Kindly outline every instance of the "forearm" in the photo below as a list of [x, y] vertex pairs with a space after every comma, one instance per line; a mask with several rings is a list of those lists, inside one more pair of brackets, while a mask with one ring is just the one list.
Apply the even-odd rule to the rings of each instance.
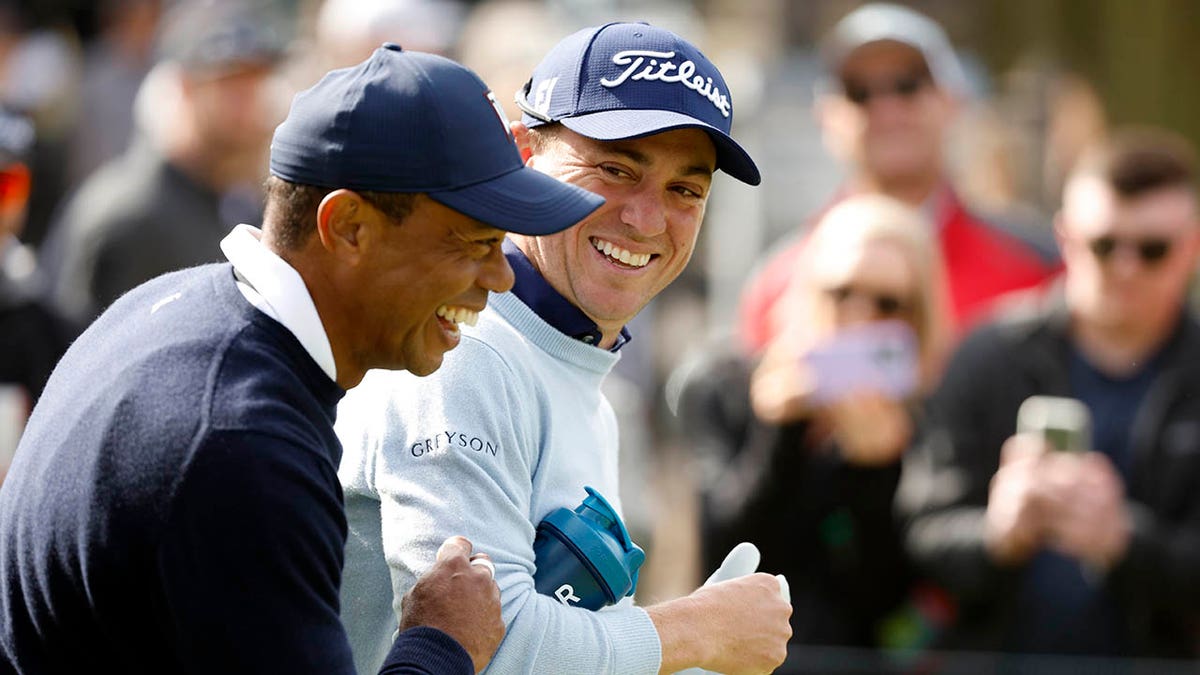
[[681, 598], [650, 607], [645, 610], [654, 624], [660, 640], [662, 657], [659, 673], [670, 674], [709, 660], [706, 650], [711, 646], [703, 637], [705, 633], [697, 628], [697, 608], [691, 596]]

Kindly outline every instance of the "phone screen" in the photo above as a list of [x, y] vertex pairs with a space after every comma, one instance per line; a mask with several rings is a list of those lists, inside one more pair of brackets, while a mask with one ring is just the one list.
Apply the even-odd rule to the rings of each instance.
[[919, 386], [919, 367], [916, 336], [910, 326], [902, 321], [885, 321], [865, 324], [840, 331], [805, 354], [803, 360], [812, 370], [815, 379], [814, 400], [819, 403], [829, 403], [854, 392], [869, 390], [899, 399], [913, 394]]
[[1045, 396], [1034, 396], [1023, 402], [1018, 411], [1017, 428], [1018, 433], [1037, 433], [1043, 437], [1050, 448], [1059, 451], [1086, 451], [1091, 449], [1091, 418], [1089, 410], [1082, 402], [1072, 398]]

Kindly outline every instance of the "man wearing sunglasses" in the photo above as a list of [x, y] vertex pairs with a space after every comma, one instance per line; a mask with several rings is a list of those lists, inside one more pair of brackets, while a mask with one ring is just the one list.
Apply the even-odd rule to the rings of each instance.
[[[970, 336], [956, 353], [930, 406], [929, 430], [906, 464], [899, 504], [909, 515], [906, 543], [911, 554], [958, 598], [960, 619], [943, 647], [1129, 657], [1195, 657], [1197, 644], [1191, 628], [1200, 617], [1200, 342], [1200, 326], [1187, 308], [1187, 292], [1200, 250], [1200, 225], [1193, 149], [1183, 139], [1161, 130], [1122, 131], [1084, 156], [1067, 181], [1056, 229], [1066, 268], [1061, 290]], [[1076, 452], [1048, 450], [1041, 435], [1013, 434], [1021, 404], [1034, 394], [1076, 398], [1090, 411], [1090, 444]]]
[[[939, 24], [910, 9], [886, 3], [871, 3], [845, 16], [823, 40], [821, 54], [826, 71], [818, 89], [815, 110], [827, 147], [847, 167], [848, 179], [833, 201], [863, 193], [881, 193], [920, 209], [937, 235], [944, 264], [953, 322], [962, 329], [987, 313], [999, 295], [1039, 284], [1059, 269], [1051, 240], [1043, 233], [986, 222], [970, 212], [958, 198], [948, 178], [944, 145], [958, 109], [968, 92], [966, 78], [949, 40]], [[740, 311], [740, 331], [752, 352], [761, 349], [779, 329], [771, 311], [795, 273], [805, 240], [803, 234], [772, 255], [746, 287]], [[809, 220], [803, 230], [820, 216]]]

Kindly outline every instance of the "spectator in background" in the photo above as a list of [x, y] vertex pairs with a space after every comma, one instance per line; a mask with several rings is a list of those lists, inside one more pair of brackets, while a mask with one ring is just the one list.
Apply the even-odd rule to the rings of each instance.
[[55, 365], [67, 347], [71, 333], [67, 325], [37, 298], [34, 281], [36, 261], [32, 253], [17, 239], [25, 218], [32, 176], [26, 161], [34, 141], [35, 131], [31, 121], [10, 111], [0, 110], [0, 482], [3, 477], [27, 416]]
[[514, 102], [514, 94], [522, 88], [531, 70], [555, 43], [558, 37], [570, 30], [560, 12], [556, 12], [540, 0], [483, 0], [475, 5], [465, 19], [457, 46], [459, 59], [466, 65], [473, 69], [501, 95], [497, 97], [510, 119], [519, 118], [521, 113]]
[[[213, 261], [219, 254], [217, 246], [233, 221], [255, 220], [261, 208], [258, 192], [271, 131], [282, 116], [286, 96], [275, 88], [274, 70], [286, 47], [280, 18], [258, 5], [228, 0], [185, 0], [167, 16], [160, 46], [164, 57], [142, 84], [136, 108], [141, 137], [123, 155], [92, 175], [66, 205], [44, 253], [52, 301], [65, 316], [83, 326], [123, 292], [163, 272]], [[254, 195], [240, 214], [224, 211], [249, 189]]]
[[[730, 547], [747, 540], [760, 547], [763, 567], [784, 573], [791, 584], [793, 644], [878, 647], [881, 621], [903, 598], [908, 581], [891, 507], [900, 472], [900, 457], [914, 436], [914, 406], [934, 384], [946, 337], [937, 249], [918, 214], [900, 202], [881, 195], [859, 195], [837, 204], [820, 219], [799, 262], [811, 271], [797, 277], [776, 306], [785, 327], [756, 362], [739, 355], [712, 354], [690, 371], [678, 405], [683, 436], [704, 458], [702, 533], [706, 568], [714, 570]], [[807, 359], [814, 349], [849, 348], [850, 331], [882, 327], [902, 321], [915, 334], [910, 395], [883, 391], [884, 382], [862, 383], [834, 399], [824, 396], [830, 385]], [[870, 369], [871, 352], [844, 352], [841, 371]]]
[[[1085, 154], [1067, 180], [1055, 230], [1066, 268], [1061, 290], [969, 336], [954, 356], [929, 408], [928, 431], [908, 458], [897, 502], [908, 515], [906, 546], [916, 563], [957, 597], [959, 619], [941, 646], [1031, 653], [1195, 657], [1200, 583], [1200, 327], [1184, 303], [1200, 246], [1194, 152], [1183, 139], [1163, 131], [1123, 131]], [[1093, 447], [1078, 453], [1044, 451], [1041, 439], [1014, 434], [1018, 408], [1031, 395], [1074, 396], [1091, 411]]]
[[98, 32], [84, 51], [79, 97], [79, 111], [69, 141], [68, 185], [78, 185], [93, 171], [125, 150], [132, 136], [134, 115], [133, 106], [139, 86], [154, 62], [154, 43], [163, 9], [163, 0], [103, 0], [97, 4]]
[[25, 158], [33, 178], [21, 240], [35, 247], [44, 240], [50, 220], [66, 186], [66, 151], [67, 137], [78, 115], [78, 95], [81, 64], [70, 20], [68, 2], [30, 2], [22, 0], [0, 0], [0, 105], [29, 117], [33, 121], [36, 131], [35, 145]]
[[[944, 143], [967, 88], [962, 68], [944, 31], [932, 20], [912, 10], [888, 3], [871, 3], [842, 18], [825, 39], [821, 49], [828, 77], [816, 104], [816, 113], [831, 152], [850, 167], [850, 178], [834, 202], [854, 194], [877, 193], [888, 195], [921, 210], [930, 220], [941, 249], [953, 323], [962, 328], [984, 314], [999, 294], [1040, 284], [1057, 269], [1050, 241], [1035, 247], [1031, 233], [1007, 232], [972, 215], [957, 197], [947, 172]], [[771, 308], [779, 301], [794, 274], [806, 241], [801, 237], [773, 255], [746, 287], [740, 312], [741, 333], [751, 352], [761, 350], [782, 328]]]
[[[459, 0], [323, 0], [316, 16], [314, 27], [314, 43], [320, 72], [356, 63], [366, 57], [382, 42], [391, 41], [408, 49], [450, 56], [466, 9]], [[510, 97], [509, 92], [495, 88], [505, 100]]]

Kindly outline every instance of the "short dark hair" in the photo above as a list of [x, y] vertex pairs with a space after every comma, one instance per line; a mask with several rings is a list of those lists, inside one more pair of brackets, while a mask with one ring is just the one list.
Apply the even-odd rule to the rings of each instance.
[[551, 143], [556, 141], [559, 133], [563, 127], [562, 123], [557, 121], [533, 127], [528, 129], [530, 148], [535, 152], [540, 152], [545, 150]]
[[[264, 227], [271, 227], [273, 238], [286, 250], [294, 251], [303, 247], [312, 233], [316, 231], [316, 214], [321, 201], [335, 189], [290, 182], [276, 176], [270, 176], [266, 182], [266, 201], [264, 213]], [[403, 221], [412, 211], [420, 193], [403, 193], [354, 190], [360, 197], [399, 223]]]
[[1136, 127], [1117, 131], [1082, 156], [1074, 174], [1099, 177], [1123, 199], [1131, 199], [1162, 188], [1181, 188], [1196, 192], [1196, 153], [1190, 142], [1179, 134], [1163, 129], [1144, 127]]

